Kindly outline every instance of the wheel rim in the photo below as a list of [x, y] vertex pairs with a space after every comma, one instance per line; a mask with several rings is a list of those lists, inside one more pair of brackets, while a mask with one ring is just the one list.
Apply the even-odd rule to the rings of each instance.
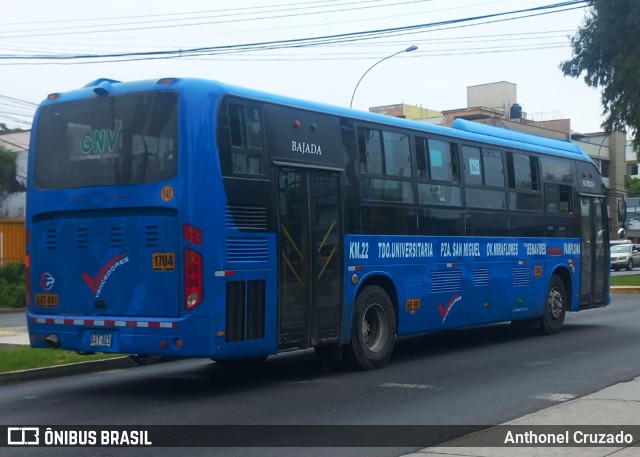
[[363, 315], [361, 323], [361, 330], [363, 341], [367, 348], [372, 352], [377, 352], [381, 350], [385, 343], [387, 335], [387, 329], [384, 323], [386, 322], [384, 309], [380, 304], [375, 303], [368, 306]]
[[549, 313], [552, 319], [555, 320], [559, 319], [561, 316], [564, 308], [563, 301], [563, 297], [561, 293], [556, 289], [554, 288], [550, 291], [548, 300], [549, 304]]

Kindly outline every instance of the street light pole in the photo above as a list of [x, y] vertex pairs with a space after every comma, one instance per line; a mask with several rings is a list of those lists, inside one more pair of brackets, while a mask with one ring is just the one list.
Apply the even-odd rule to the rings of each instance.
[[414, 45], [410, 46], [410, 47], [387, 56], [373, 64], [371, 67], [369, 67], [361, 77], [355, 87], [352, 96], [350, 104], [350, 108], [352, 107], [353, 101], [358, 87], [365, 76], [371, 70], [376, 66], [384, 61], [393, 57], [399, 54], [407, 52], [411, 52], [419, 48]]

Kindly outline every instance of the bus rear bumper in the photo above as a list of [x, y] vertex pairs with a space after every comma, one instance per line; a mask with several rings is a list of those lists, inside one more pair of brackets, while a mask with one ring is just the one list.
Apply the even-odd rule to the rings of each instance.
[[27, 315], [30, 343], [32, 348], [59, 348], [72, 351], [151, 355], [161, 355], [177, 357], [209, 357], [211, 349], [211, 319], [203, 318], [175, 319], [146, 319], [142, 318], [134, 319], [112, 316], [93, 316], [89, 317], [44, 315], [28, 313]]

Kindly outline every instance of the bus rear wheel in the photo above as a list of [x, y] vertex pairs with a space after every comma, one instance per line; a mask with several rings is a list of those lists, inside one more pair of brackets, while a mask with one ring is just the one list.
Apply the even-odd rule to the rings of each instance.
[[396, 318], [392, 303], [387, 293], [380, 286], [367, 286], [358, 296], [356, 300], [351, 336], [351, 341], [348, 351], [351, 359], [357, 367], [368, 370], [383, 367], [388, 361], [392, 353], [395, 342], [396, 332]]
[[567, 299], [563, 281], [557, 275], [553, 275], [550, 282], [545, 309], [540, 321], [540, 329], [543, 334], [551, 335], [559, 333], [562, 329], [565, 317], [567, 305]]

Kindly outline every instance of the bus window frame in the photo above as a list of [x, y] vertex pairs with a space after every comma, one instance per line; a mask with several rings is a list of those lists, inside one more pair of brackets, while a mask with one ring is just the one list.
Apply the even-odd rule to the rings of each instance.
[[[463, 179], [464, 193], [464, 204], [465, 208], [477, 210], [496, 210], [509, 211], [508, 207], [507, 176], [506, 177], [507, 169], [505, 165], [505, 150], [495, 145], [490, 145], [467, 142], [461, 142], [461, 174]], [[497, 186], [486, 183], [485, 151], [499, 153], [501, 158], [502, 170], [502, 186]], [[479, 163], [479, 173], [480, 183], [472, 182], [468, 182], [472, 175], [467, 169], [467, 155], [464, 148], [477, 150]], [[492, 202], [487, 205], [481, 204], [469, 204], [469, 195], [474, 195], [474, 198], [479, 195], [483, 195], [487, 198], [481, 198], [476, 201], [490, 202], [488, 197], [492, 195], [498, 196], [501, 193], [502, 200], [501, 204], [494, 205]]]
[[[416, 183], [415, 178], [416, 168], [415, 149], [412, 132], [408, 129], [390, 128], [383, 128], [387, 126], [369, 123], [353, 122], [356, 145], [357, 174], [360, 187], [360, 198], [361, 202], [375, 202], [379, 204], [408, 205], [416, 205]], [[403, 175], [389, 174], [386, 173], [386, 151], [384, 145], [384, 133], [386, 132], [393, 134], [404, 135], [407, 139], [407, 152], [409, 153], [410, 167], [408, 176]], [[366, 152], [366, 138], [364, 138], [364, 130], [379, 132], [381, 156], [381, 163], [382, 173], [372, 173], [364, 170], [362, 157], [363, 147]], [[374, 194], [373, 186], [367, 186], [367, 182], [372, 182], [373, 180], [390, 183], [394, 182], [399, 184], [403, 200], [383, 198], [378, 198]], [[410, 200], [403, 198], [410, 195]]]
[[[414, 144], [416, 192], [417, 196], [416, 202], [421, 206], [450, 207], [461, 208], [463, 204], [462, 196], [463, 190], [461, 171], [460, 142], [451, 138], [415, 133], [413, 143]], [[433, 178], [431, 147], [431, 141], [437, 141], [449, 144], [449, 159], [451, 180]], [[438, 199], [429, 201], [422, 197], [431, 195]], [[441, 195], [444, 188], [446, 196], [444, 200], [436, 195]], [[419, 144], [424, 144], [424, 151], [419, 151]], [[424, 164], [424, 170], [419, 169], [422, 164]], [[420, 158], [421, 153], [425, 157]]]
[[[260, 178], [266, 178], [268, 174], [268, 146], [264, 108], [264, 104], [258, 101], [241, 99], [233, 97], [225, 97], [221, 102], [218, 108], [217, 121], [217, 140], [223, 177]], [[246, 121], [246, 108], [256, 109], [260, 117], [260, 136], [262, 144], [262, 149], [249, 146]], [[238, 170], [236, 163], [236, 158], [238, 154], [244, 155], [246, 160], [258, 158], [260, 171], [256, 173], [244, 170]], [[233, 121], [230, 111], [233, 104], [240, 109], [240, 126], [241, 146], [234, 145]], [[227, 138], [223, 141], [221, 136], [226, 134]]]
[[[516, 149], [510, 149], [505, 151], [505, 157], [507, 164], [508, 209], [511, 211], [544, 212], [544, 202], [543, 184], [541, 178], [540, 159], [539, 155]], [[527, 189], [523, 187], [519, 187], [516, 178], [516, 166], [515, 155], [528, 157], [529, 163], [529, 168], [531, 175], [531, 188]], [[526, 198], [532, 197], [536, 197], [538, 201], [536, 207], [529, 208], [517, 207], [518, 196], [522, 196]]]

